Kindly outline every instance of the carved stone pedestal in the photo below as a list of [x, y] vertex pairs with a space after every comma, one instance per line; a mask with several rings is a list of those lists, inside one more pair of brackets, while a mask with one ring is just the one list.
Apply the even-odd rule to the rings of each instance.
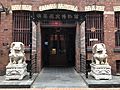
[[111, 66], [109, 65], [102, 65], [90, 64], [91, 66], [91, 70], [90, 74], [96, 79], [112, 79], [111, 70]]
[[27, 68], [27, 64], [25, 63], [22, 64], [8, 64], [6, 67], [6, 79], [5, 77], [6, 80], [15, 79], [21, 80], [25, 77], [24, 76], [28, 75], [27, 70], [26, 66]]

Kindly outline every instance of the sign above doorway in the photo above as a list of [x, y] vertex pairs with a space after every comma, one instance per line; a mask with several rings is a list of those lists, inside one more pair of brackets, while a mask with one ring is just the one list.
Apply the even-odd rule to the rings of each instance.
[[56, 9], [52, 9], [54, 10], [50, 10], [39, 12], [35, 11], [37, 12], [34, 12], [34, 15], [35, 19], [40, 20], [55, 20], [66, 21], [64, 20], [71, 21], [81, 21], [82, 20], [83, 21], [85, 14], [86, 13], [76, 12], [66, 10]]

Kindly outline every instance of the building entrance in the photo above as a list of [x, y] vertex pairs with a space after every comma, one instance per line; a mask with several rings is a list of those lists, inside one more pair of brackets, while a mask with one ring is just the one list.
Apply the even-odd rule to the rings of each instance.
[[[36, 31], [41, 33], [36, 33], [39, 35], [35, 36], [38, 38], [38, 45], [37, 47], [38, 51], [37, 55], [39, 56], [38, 62], [38, 66], [42, 67], [41, 68], [45, 66], [63, 66], [61, 67], [70, 66], [75, 66], [75, 69], [78, 71], [80, 71], [80, 51], [81, 45], [80, 40], [81, 36], [80, 33], [81, 31], [85, 31], [85, 23], [82, 22], [85, 21], [85, 13], [81, 12], [76, 12], [68, 10], [60, 9], [52, 9], [50, 10], [46, 10], [38, 12], [38, 11], [33, 12], [32, 14], [34, 18], [32, 18], [32, 21], [37, 25], [37, 29]], [[83, 40], [83, 46], [85, 43], [83, 38]], [[85, 36], [83, 33], [83, 37]], [[82, 23], [82, 27], [81, 25]]]
[[44, 66], [74, 66], [75, 62], [75, 30], [76, 32], [75, 27], [67, 28], [69, 27], [45, 27], [43, 28], [42, 29], [42, 54]]

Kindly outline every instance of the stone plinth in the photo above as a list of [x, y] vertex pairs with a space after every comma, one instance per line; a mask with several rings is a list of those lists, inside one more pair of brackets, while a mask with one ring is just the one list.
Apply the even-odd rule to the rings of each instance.
[[22, 64], [8, 64], [6, 67], [6, 79], [5, 77], [6, 80], [15, 79], [21, 80], [25, 77], [24, 76], [28, 75], [27, 70], [26, 66], [27, 68], [27, 64], [25, 63]]
[[111, 70], [111, 66], [109, 65], [100, 65], [94, 64], [90, 64], [91, 68], [91, 70], [90, 74], [96, 79], [112, 79]]

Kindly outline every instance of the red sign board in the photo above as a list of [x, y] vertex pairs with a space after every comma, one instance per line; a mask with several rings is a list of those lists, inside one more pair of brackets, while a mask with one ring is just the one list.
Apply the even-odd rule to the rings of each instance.
[[48, 23], [50, 24], [48, 25], [55, 26], [61, 26], [62, 24], [62, 22], [58, 21], [52, 21]]

